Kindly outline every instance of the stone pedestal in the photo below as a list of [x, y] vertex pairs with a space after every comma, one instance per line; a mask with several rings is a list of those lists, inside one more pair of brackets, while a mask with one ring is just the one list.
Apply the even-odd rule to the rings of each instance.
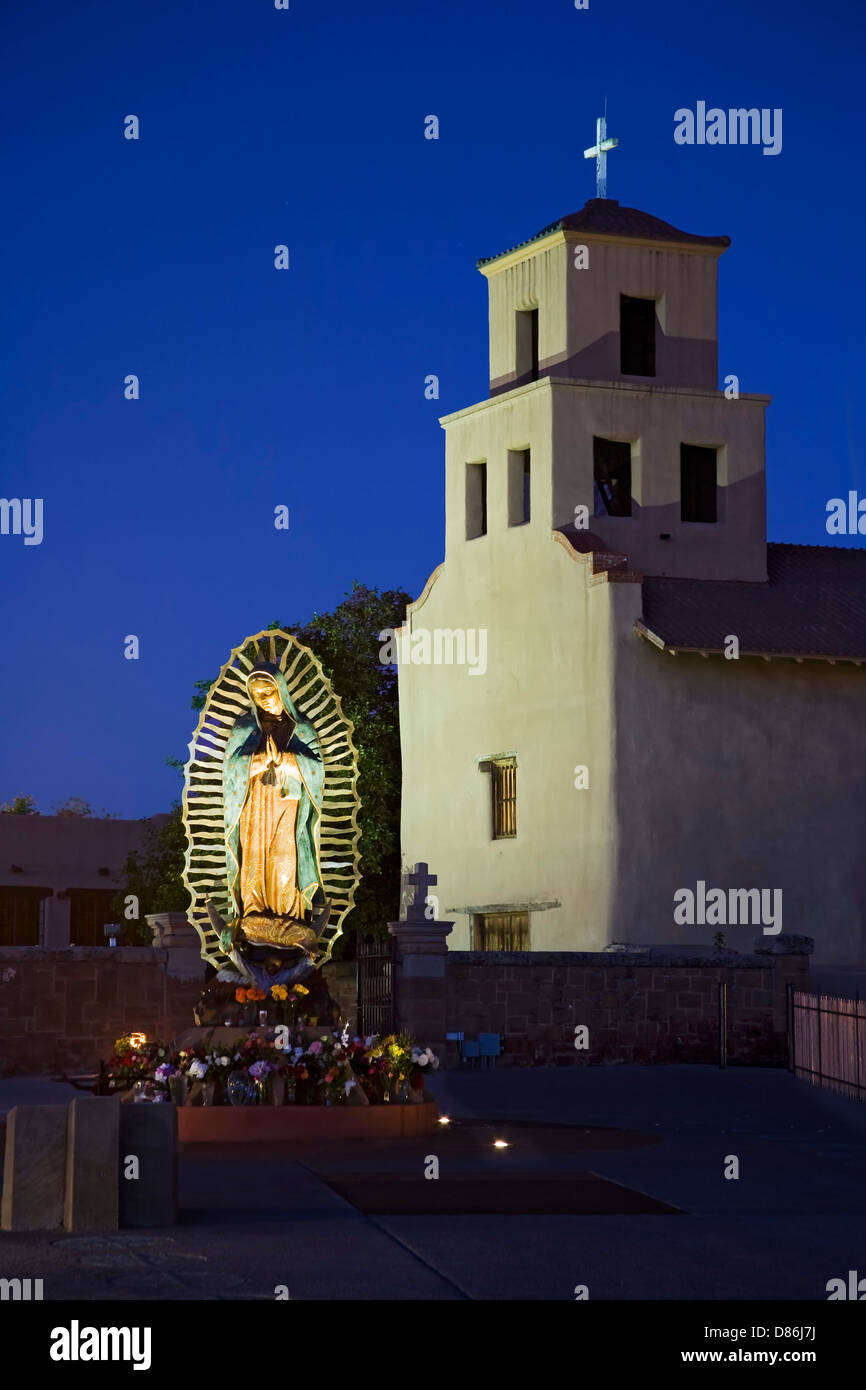
[[447, 995], [446, 978], [447, 937], [453, 929], [453, 923], [422, 918], [390, 923], [388, 929], [395, 942], [395, 973], [394, 977], [395, 1009], [399, 1029], [408, 1032], [423, 1046], [431, 1046], [440, 1057], [444, 1055], [445, 1047]]
[[204, 979], [205, 965], [201, 955], [201, 942], [197, 930], [189, 921], [185, 913], [171, 912], [167, 913], [148, 914], [146, 919], [153, 933], [153, 946], [169, 951], [168, 974], [182, 980]]
[[774, 967], [773, 1030], [778, 1036], [786, 1035], [788, 1028], [788, 1007], [787, 988], [790, 983], [796, 991], [808, 992], [809, 988], [809, 958], [814, 949], [814, 939], [807, 936], [787, 933], [774, 936], [763, 936], [756, 938], [753, 949], [756, 955], [764, 955], [772, 958]]

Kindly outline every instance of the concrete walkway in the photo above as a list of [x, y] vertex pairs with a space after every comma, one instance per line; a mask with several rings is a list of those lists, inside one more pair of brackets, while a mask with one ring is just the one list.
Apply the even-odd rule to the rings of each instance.
[[[0, 1275], [45, 1278], [45, 1298], [270, 1299], [283, 1283], [293, 1299], [573, 1299], [576, 1284], [588, 1285], [590, 1299], [825, 1299], [827, 1280], [858, 1268], [866, 1276], [866, 1105], [814, 1089], [779, 1070], [673, 1066], [438, 1073], [431, 1081], [443, 1112], [477, 1124], [418, 1143], [337, 1145], [300, 1150], [271, 1145], [253, 1154], [242, 1146], [186, 1150], [181, 1163], [181, 1222], [170, 1231], [126, 1232], [110, 1237], [0, 1235]], [[438, 1154], [444, 1175], [457, 1170], [538, 1173], [590, 1171], [669, 1203], [685, 1215], [605, 1216], [364, 1216], [337, 1196], [318, 1175], [413, 1173], [423, 1182], [424, 1159]], [[511, 1147], [495, 1152], [486, 1140], [501, 1131]], [[739, 1179], [724, 1179], [730, 1155], [739, 1159]], [[535, 1121], [539, 1129], [507, 1128], [512, 1120]], [[1, 1082], [0, 1110], [14, 1084]], [[497, 1121], [488, 1132], [476, 1122]]]

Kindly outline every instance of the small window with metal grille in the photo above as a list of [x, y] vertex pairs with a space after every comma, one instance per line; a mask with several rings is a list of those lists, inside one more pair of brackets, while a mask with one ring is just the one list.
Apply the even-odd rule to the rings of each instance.
[[530, 950], [529, 911], [509, 912], [473, 915], [472, 949], [482, 951], [502, 951]]
[[490, 761], [489, 766], [491, 774], [493, 822], [493, 838], [513, 838], [517, 835], [516, 812], [516, 757], [504, 757]]

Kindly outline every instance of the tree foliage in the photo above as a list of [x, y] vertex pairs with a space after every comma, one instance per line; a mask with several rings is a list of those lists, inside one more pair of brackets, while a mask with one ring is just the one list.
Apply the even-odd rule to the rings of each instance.
[[104, 808], [98, 813], [93, 810], [88, 802], [79, 797], [68, 797], [67, 802], [55, 804], [53, 812], [56, 816], [67, 817], [75, 817], [92, 818], [97, 816], [108, 819], [117, 818], [114, 814]]
[[35, 803], [35, 799], [31, 796], [16, 796], [9, 802], [3, 803], [0, 807], [0, 814], [32, 815], [36, 815], [40, 814]]
[[112, 903], [119, 922], [125, 921], [125, 903], [128, 895], [133, 894], [138, 900], [138, 920], [129, 924], [129, 935], [144, 944], [151, 945], [152, 935], [145, 918], [151, 913], [187, 910], [190, 900], [182, 879], [186, 842], [180, 802], [174, 802], [170, 816], [159, 824], [143, 822], [145, 827], [142, 848], [128, 852], [125, 868], [126, 885]]
[[380, 632], [402, 626], [411, 596], [400, 590], [379, 591], [357, 583], [330, 615], [315, 614], [306, 626], [271, 624], [292, 633], [315, 653], [339, 697], [345, 714], [354, 723], [354, 740], [358, 753], [361, 841], [361, 878], [355, 906], [344, 923], [344, 929], [381, 936], [387, 934], [387, 923], [397, 919], [400, 895], [400, 821], [401, 767], [396, 667], [379, 662]]

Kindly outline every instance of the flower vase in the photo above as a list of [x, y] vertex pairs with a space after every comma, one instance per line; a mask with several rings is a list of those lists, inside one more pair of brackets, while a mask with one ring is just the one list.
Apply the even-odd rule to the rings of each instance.
[[397, 1081], [396, 1092], [396, 1101], [401, 1104], [407, 1104], [409, 1101], [409, 1088], [407, 1079], [401, 1079]]
[[256, 1089], [256, 1103], [260, 1105], [269, 1105], [273, 1103], [273, 1092], [272, 1079], [271, 1075], [267, 1074], [255, 1079]]
[[278, 1073], [272, 1076], [271, 1081], [271, 1103], [276, 1106], [283, 1106], [286, 1102], [286, 1078]]
[[202, 1106], [213, 1106], [216, 1102], [216, 1098], [217, 1084], [215, 1080], [207, 1080], [202, 1083]]
[[178, 1073], [168, 1078], [168, 1088], [171, 1101], [177, 1106], [183, 1106], [186, 1104], [188, 1092], [188, 1079], [186, 1075], [182, 1073]]
[[229, 1103], [233, 1105], [247, 1105], [256, 1103], [256, 1085], [255, 1080], [242, 1070], [235, 1070], [230, 1075], [226, 1087]]

